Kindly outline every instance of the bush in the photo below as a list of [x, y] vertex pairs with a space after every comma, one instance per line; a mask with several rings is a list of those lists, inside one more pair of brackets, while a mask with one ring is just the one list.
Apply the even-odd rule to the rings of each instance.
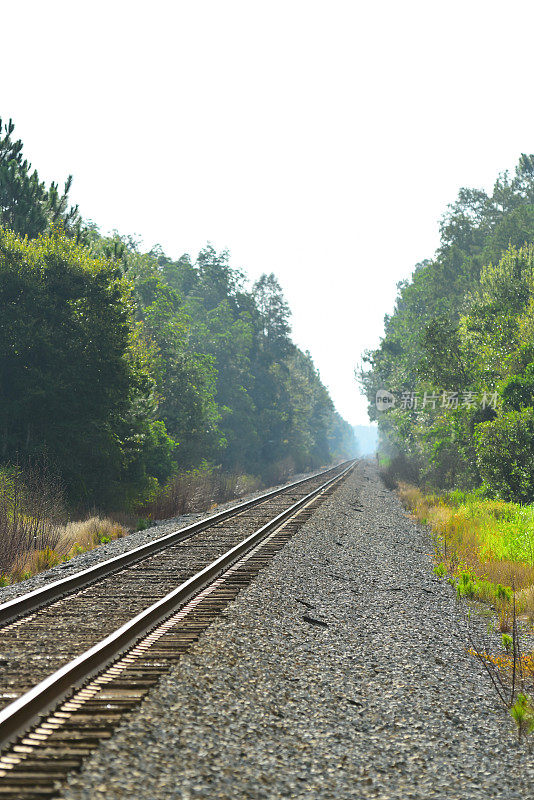
[[492, 421], [479, 424], [475, 430], [478, 469], [488, 490], [504, 500], [530, 504], [534, 499], [534, 409], [528, 408], [521, 411], [514, 411], [504, 414]]
[[393, 456], [381, 456], [379, 460], [379, 473], [387, 489], [395, 489], [400, 482], [411, 484], [419, 482], [419, 472], [414, 460], [409, 458], [404, 453], [400, 453]]
[[207, 467], [177, 474], [160, 490], [150, 502], [144, 504], [137, 509], [141, 519], [167, 519], [193, 512], [200, 512], [208, 510], [218, 503], [222, 503], [235, 499], [260, 488], [261, 482], [257, 477], [249, 475], [238, 476], [218, 469], [211, 470]]

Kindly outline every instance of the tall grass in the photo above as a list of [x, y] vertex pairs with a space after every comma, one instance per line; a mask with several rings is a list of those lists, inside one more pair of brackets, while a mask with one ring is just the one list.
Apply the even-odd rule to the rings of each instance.
[[[419, 522], [429, 525], [434, 539], [436, 560], [445, 565], [448, 572], [459, 580], [460, 591], [464, 587], [484, 601], [498, 601], [499, 586], [513, 589], [523, 612], [534, 618], [534, 507], [496, 500], [488, 500], [475, 493], [450, 492], [442, 495], [425, 494], [415, 486], [401, 483], [398, 488], [401, 499]], [[506, 605], [507, 599], [503, 594], [500, 605]]]
[[399, 482], [398, 489], [402, 501], [418, 521], [429, 526], [434, 540], [435, 572], [439, 577], [446, 577], [455, 586], [458, 597], [473, 599], [490, 606], [495, 614], [484, 635], [473, 627], [468, 613], [467, 620], [468, 650], [484, 667], [497, 694], [516, 722], [519, 738], [534, 732], [534, 656], [531, 643], [532, 625], [534, 621], [534, 507], [484, 498], [480, 494], [455, 491], [442, 494], [426, 494], [414, 485]]
[[29, 551], [56, 547], [60, 537], [60, 521], [63, 515], [62, 491], [59, 482], [46, 466], [42, 464], [37, 466], [27, 467], [24, 472], [17, 466], [0, 471], [0, 574], [11, 572], [20, 554]]
[[127, 534], [127, 530], [116, 522], [95, 516], [80, 522], [66, 522], [66, 515], [61, 484], [48, 464], [43, 462], [37, 464], [5, 468], [0, 471], [0, 585], [22, 580], [71, 558], [75, 555]]

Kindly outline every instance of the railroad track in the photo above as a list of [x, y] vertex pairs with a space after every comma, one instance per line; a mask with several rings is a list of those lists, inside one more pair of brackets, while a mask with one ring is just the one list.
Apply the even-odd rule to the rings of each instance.
[[0, 798], [59, 798], [61, 783], [101, 741], [109, 738], [124, 713], [131, 711], [199, 636], [206, 627], [275, 554], [352, 469], [356, 462], [347, 462], [332, 469], [271, 492], [64, 579], [0, 605], [0, 713]]

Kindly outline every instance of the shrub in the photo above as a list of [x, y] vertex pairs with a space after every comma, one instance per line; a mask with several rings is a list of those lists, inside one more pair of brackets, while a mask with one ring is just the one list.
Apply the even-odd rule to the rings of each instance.
[[507, 654], [511, 653], [512, 652], [513, 642], [513, 637], [512, 637], [508, 634], [503, 633], [501, 637], [502, 639], [503, 648]]
[[460, 574], [457, 584], [457, 593], [459, 597], [475, 598], [476, 594], [476, 582], [471, 573], [465, 571]]
[[261, 481], [254, 476], [247, 475], [241, 476], [225, 473], [218, 469], [212, 470], [205, 468], [194, 470], [176, 475], [156, 495], [153, 500], [140, 507], [138, 512], [142, 519], [166, 519], [193, 512], [199, 512], [208, 510], [217, 504], [232, 500], [260, 487]]
[[42, 550], [36, 550], [25, 553], [18, 557], [12, 569], [12, 576], [14, 580], [23, 580], [42, 571], [46, 570], [58, 565], [61, 561], [60, 555], [53, 549], [47, 547]]
[[18, 466], [3, 469], [0, 473], [0, 573], [10, 573], [18, 564], [20, 568], [20, 559], [29, 551], [45, 551], [54, 549], [59, 539], [60, 533], [58, 522], [63, 512], [62, 505], [62, 493], [60, 484], [46, 463], [42, 462], [38, 465], [28, 465], [24, 471]]
[[391, 457], [382, 455], [379, 459], [379, 473], [387, 489], [395, 489], [400, 482], [413, 483], [418, 481], [419, 475], [418, 469], [413, 460], [412, 460], [402, 453]]
[[525, 503], [534, 501], [534, 409], [527, 408], [521, 411], [511, 411], [491, 421], [479, 424], [475, 429], [477, 460], [479, 471], [488, 489], [502, 499]]
[[54, 536], [50, 538], [54, 545], [46, 545], [41, 548], [35, 546], [35, 542], [40, 540], [19, 540], [19, 548], [11, 560], [9, 568], [5, 573], [0, 573], [0, 586], [6, 585], [12, 581], [22, 581], [40, 572], [51, 568], [99, 545], [108, 543], [114, 539], [127, 535], [127, 531], [122, 525], [109, 519], [102, 519], [96, 516], [84, 521], [72, 522], [62, 526], [57, 525], [53, 528]]

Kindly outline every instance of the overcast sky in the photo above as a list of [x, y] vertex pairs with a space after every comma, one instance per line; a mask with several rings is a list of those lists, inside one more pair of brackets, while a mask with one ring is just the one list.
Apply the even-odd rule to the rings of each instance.
[[438, 243], [438, 219], [461, 185], [490, 188], [499, 171], [513, 168], [521, 152], [534, 152], [531, 45], [534, 6], [530, 1], [356, 2], [299, 0], [151, 2], [30, 2], [22, 0], [2, 7], [2, 65], [0, 115], [13, 118], [29, 159], [47, 180], [74, 176], [72, 199], [80, 204], [82, 214], [108, 230], [139, 234], [148, 248], [159, 242], [172, 257], [197, 252], [207, 241], [231, 251], [233, 264], [255, 279], [263, 272], [276, 272], [292, 309], [294, 340], [311, 354], [340, 411], [351, 423], [366, 423], [366, 406], [352, 375], [364, 349], [378, 344], [385, 314], [392, 311], [398, 281], [409, 276], [416, 262], [432, 255]]

